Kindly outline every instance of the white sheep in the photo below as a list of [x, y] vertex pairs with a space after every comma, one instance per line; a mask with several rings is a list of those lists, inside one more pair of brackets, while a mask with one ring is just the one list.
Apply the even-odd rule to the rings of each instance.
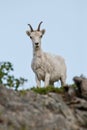
[[41, 80], [46, 82], [44, 84], [45, 87], [49, 85], [54, 85], [54, 81], [55, 82], [60, 80], [61, 81], [61, 85], [64, 86], [66, 83], [66, 65], [64, 59], [60, 56], [54, 55], [48, 54], [50, 53], [43, 52], [42, 48], [41, 47], [41, 39], [44, 33], [45, 33], [45, 29], [41, 30], [40, 31], [40, 26], [42, 22], [40, 22], [40, 24], [38, 26], [37, 30], [33, 30], [32, 26], [29, 24], [28, 24], [30, 28], [30, 31], [26, 31], [27, 35], [31, 38], [33, 47], [33, 57], [31, 66], [33, 71], [35, 74], [36, 79], [37, 87], [40, 87], [41, 85]]

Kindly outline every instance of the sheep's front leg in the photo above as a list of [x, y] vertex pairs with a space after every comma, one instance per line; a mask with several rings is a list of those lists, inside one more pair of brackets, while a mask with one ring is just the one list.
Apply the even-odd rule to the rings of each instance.
[[37, 82], [37, 87], [41, 87], [41, 83], [37, 76], [35, 74], [36, 84]]
[[45, 77], [45, 81], [44, 85], [46, 88], [49, 84], [50, 78], [50, 74], [48, 73], [46, 73]]

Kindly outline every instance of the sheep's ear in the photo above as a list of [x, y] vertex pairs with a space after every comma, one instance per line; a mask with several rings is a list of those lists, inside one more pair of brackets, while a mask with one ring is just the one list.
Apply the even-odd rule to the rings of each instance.
[[41, 31], [43, 35], [45, 33], [45, 29], [41, 30]]
[[26, 33], [29, 37], [30, 35], [30, 31], [26, 31]]

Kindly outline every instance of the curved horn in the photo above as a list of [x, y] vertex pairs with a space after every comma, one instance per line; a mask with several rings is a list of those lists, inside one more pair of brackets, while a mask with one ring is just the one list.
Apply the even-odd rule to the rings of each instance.
[[32, 33], [33, 30], [32, 26], [29, 24], [28, 25], [30, 28]]
[[43, 22], [41, 21], [38, 26], [37, 31], [40, 31], [40, 27]]

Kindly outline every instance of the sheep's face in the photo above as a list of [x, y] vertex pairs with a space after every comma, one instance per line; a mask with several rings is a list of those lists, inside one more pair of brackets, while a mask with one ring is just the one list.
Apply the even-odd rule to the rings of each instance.
[[40, 48], [41, 46], [41, 39], [43, 35], [45, 32], [44, 28], [43, 30], [37, 31], [38, 30], [34, 31], [26, 31], [27, 35], [29, 36], [32, 41], [33, 45], [33, 47], [35, 50]]

